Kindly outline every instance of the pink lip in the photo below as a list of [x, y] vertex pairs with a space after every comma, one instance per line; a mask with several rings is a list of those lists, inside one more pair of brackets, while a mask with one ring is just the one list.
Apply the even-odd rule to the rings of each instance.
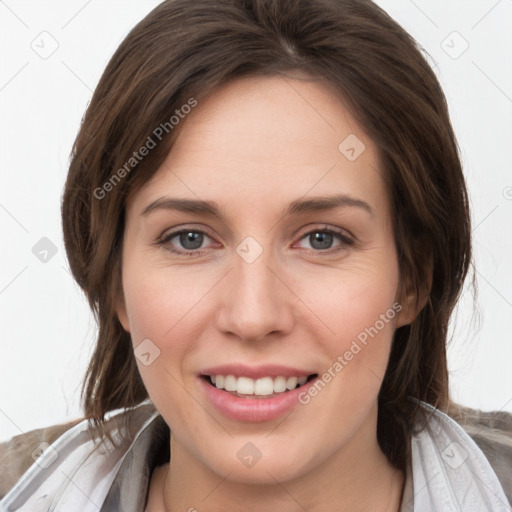
[[256, 379], [266, 377], [279, 377], [277, 376], [291, 377], [295, 376], [299, 378], [304, 376], [308, 376], [317, 372], [304, 370], [277, 365], [273, 365], [253, 366], [251, 367], [240, 364], [228, 364], [205, 369], [200, 372], [200, 375], [225, 375], [223, 376], [232, 375], [236, 377], [244, 376]]
[[[296, 389], [282, 393], [269, 398], [245, 398], [239, 397], [223, 390], [218, 389], [210, 384], [204, 377], [199, 377], [200, 384], [207, 397], [220, 413], [229, 418], [236, 421], [251, 422], [262, 422], [274, 420], [290, 412], [300, 403], [298, 399], [300, 394], [306, 392], [308, 388], [316, 382], [317, 377]], [[224, 375], [233, 373], [225, 373], [218, 372]]]

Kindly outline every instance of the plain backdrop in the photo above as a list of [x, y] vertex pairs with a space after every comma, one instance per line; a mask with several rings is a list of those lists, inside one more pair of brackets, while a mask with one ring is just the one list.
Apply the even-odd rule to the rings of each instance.
[[[79, 389], [97, 329], [84, 298], [69, 273], [61, 235], [60, 201], [72, 144], [87, 104], [107, 62], [128, 31], [154, 7], [159, 1], [67, 0], [0, 0], [0, 146], [1, 151], [0, 186], [0, 344], [0, 440], [33, 429], [80, 416]], [[452, 395], [457, 401], [475, 408], [512, 411], [512, 247], [511, 236], [512, 202], [511, 141], [512, 126], [512, 0], [378, 0], [379, 4], [423, 45], [445, 91], [462, 154], [471, 200], [478, 299], [475, 305], [470, 289], [466, 289], [451, 327], [452, 340], [448, 348]]]

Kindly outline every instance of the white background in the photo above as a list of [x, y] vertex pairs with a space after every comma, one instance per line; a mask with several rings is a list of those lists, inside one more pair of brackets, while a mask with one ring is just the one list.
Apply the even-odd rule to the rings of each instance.
[[[72, 144], [85, 108], [107, 62], [128, 31], [159, 2], [155, 0], [134, 1], [90, 0], [50, 0], [44, 1], [0, 0], [0, 147], [1, 151], [0, 220], [1, 246], [0, 287], [0, 439], [79, 416], [79, 388], [95, 336], [95, 324], [82, 295], [69, 274], [62, 241], [60, 217], [60, 201]], [[512, 197], [511, 148], [512, 110], [512, 0], [378, 0], [378, 4], [409, 31], [431, 55], [433, 65], [445, 91], [461, 149], [471, 197], [475, 257], [479, 295], [476, 307], [468, 291], [460, 304], [449, 352], [452, 394], [457, 401], [476, 408], [512, 411], [512, 244], [511, 239]], [[31, 252], [33, 247], [43, 236], [53, 241], [57, 254], [44, 264]], [[49, 50], [58, 44], [56, 51], [44, 60], [31, 47]], [[458, 57], [467, 40], [468, 49]]]

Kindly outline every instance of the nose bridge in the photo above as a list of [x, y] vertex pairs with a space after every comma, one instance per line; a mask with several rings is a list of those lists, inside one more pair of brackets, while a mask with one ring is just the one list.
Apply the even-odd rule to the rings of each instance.
[[263, 338], [271, 333], [283, 333], [291, 329], [292, 313], [289, 307], [290, 293], [275, 275], [277, 266], [270, 248], [265, 249], [253, 239], [249, 237], [238, 246], [233, 258], [233, 270], [229, 274], [227, 288], [223, 293], [221, 310], [219, 316], [219, 328], [225, 332], [230, 332], [245, 340], [255, 341]]

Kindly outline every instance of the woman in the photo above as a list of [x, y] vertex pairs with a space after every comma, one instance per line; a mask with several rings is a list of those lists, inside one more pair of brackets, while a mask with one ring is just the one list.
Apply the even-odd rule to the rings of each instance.
[[464, 179], [444, 96], [434, 74], [409, 35], [369, 0], [275, 0], [199, 1], [175, 0], [163, 2], [133, 29], [113, 56], [96, 90], [75, 143], [62, 205], [64, 236], [71, 270], [98, 317], [99, 335], [83, 389], [86, 420], [70, 428], [47, 449], [2, 501], [3, 510], [201, 511], [234, 510], [383, 511], [510, 510], [503, 489], [485, 455], [458, 424], [445, 414], [450, 408], [445, 348], [448, 322], [467, 273], [471, 257], [469, 210]]

